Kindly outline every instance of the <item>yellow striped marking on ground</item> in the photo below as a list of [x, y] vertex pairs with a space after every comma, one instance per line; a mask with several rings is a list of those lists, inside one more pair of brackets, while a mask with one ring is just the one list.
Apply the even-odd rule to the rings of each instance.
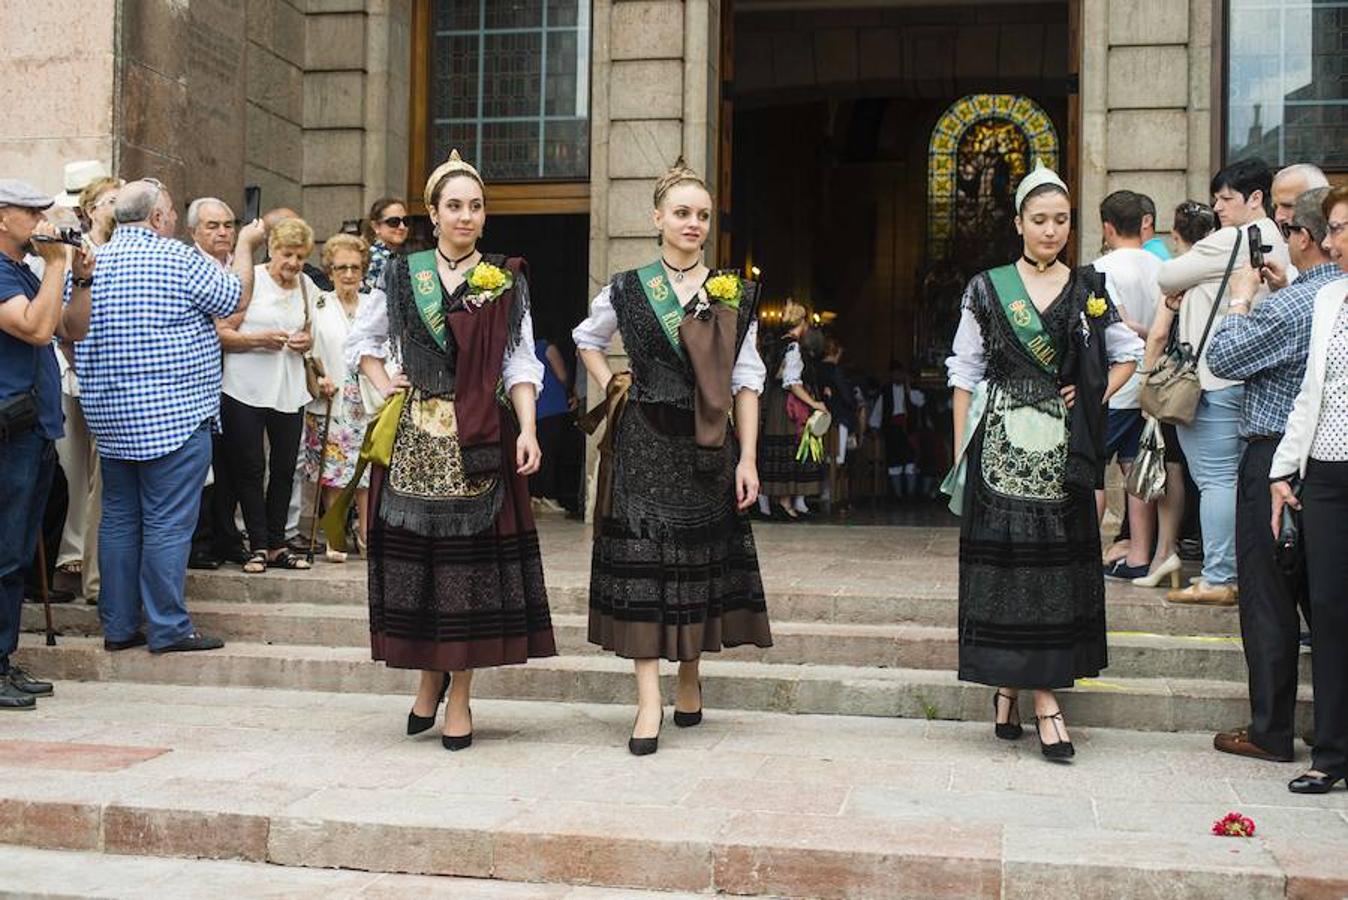
[[1126, 686], [1111, 682], [1089, 678], [1084, 678], [1076, 680], [1076, 686], [1095, 690], [1125, 692], [1129, 689]]
[[1122, 637], [1169, 638], [1198, 643], [1225, 643], [1237, 646], [1241, 645], [1241, 638], [1236, 636], [1202, 635], [1168, 635], [1135, 631], [1109, 631], [1107, 636]]

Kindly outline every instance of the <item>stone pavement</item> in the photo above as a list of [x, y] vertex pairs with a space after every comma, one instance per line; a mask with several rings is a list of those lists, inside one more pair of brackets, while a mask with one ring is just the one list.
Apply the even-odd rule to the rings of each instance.
[[[546, 517], [539, 523], [561, 657], [483, 672], [474, 683], [477, 742], [467, 753], [446, 754], [432, 734], [411, 740], [400, 735], [415, 676], [369, 661], [364, 566], [320, 564], [313, 573], [191, 573], [188, 599], [199, 626], [230, 641], [222, 652], [158, 657], [139, 650], [105, 654], [92, 608], [58, 606], [59, 646], [25, 634], [19, 660], [40, 674], [60, 678], [57, 697], [0, 725], [0, 824], [0, 844], [107, 854], [175, 885], [200, 869], [163, 860], [208, 856], [239, 862], [226, 876], [240, 897], [263, 892], [272, 862], [298, 880], [327, 868], [496, 879], [522, 891], [593, 885], [636, 898], [645, 890], [803, 897], [1323, 897], [1348, 895], [1348, 791], [1313, 799], [1289, 795], [1284, 784], [1306, 763], [1275, 765], [1222, 756], [1210, 750], [1211, 730], [1242, 724], [1248, 714], [1235, 610], [1166, 605], [1162, 592], [1110, 584], [1111, 667], [1061, 697], [1081, 755], [1069, 768], [1044, 763], [1031, 736], [1013, 746], [992, 739], [989, 690], [954, 679], [957, 533], [947, 527], [756, 526], [776, 647], [727, 651], [703, 663], [708, 721], [692, 732], [667, 727], [659, 754], [638, 761], [625, 752], [633, 692], [630, 664], [598, 652], [584, 641], [589, 530], [577, 523]], [[1211, 837], [1210, 823], [1235, 808], [1256, 819], [1260, 836], [1249, 841]], [[396, 891], [389, 881], [331, 881], [331, 892]], [[41, 609], [29, 606], [24, 624], [37, 628]], [[1308, 724], [1308, 682], [1299, 713]]]
[[[1348, 792], [1297, 798], [1282, 787], [1298, 768], [1215, 755], [1206, 734], [1158, 734], [1078, 727], [1078, 761], [1067, 767], [1043, 762], [1032, 736], [1013, 744], [995, 740], [988, 725], [871, 717], [803, 716], [712, 709], [698, 730], [665, 729], [659, 754], [636, 760], [624, 750], [631, 709], [614, 705], [477, 700], [477, 742], [465, 753], [445, 753], [434, 734], [404, 738], [405, 697], [278, 690], [70, 682], [34, 714], [8, 716], [0, 729], [0, 844], [114, 854], [100, 896], [128, 896], [132, 880], [154, 876], [140, 896], [184, 896], [166, 887], [194, 871], [144, 859], [202, 856], [294, 867], [463, 876], [511, 882], [801, 897], [1312, 897], [1348, 892]], [[0, 845], [0, 894], [23, 885], [78, 897], [98, 887], [78, 855], [10, 883], [8, 874], [30, 857]], [[319, 875], [235, 866], [226, 872], [233, 896], [325, 890]], [[1255, 819], [1259, 836], [1251, 840], [1212, 837], [1210, 823], [1234, 809]], [[330, 883], [332, 891], [393, 897], [397, 884], [349, 874]], [[589, 898], [606, 894], [530, 893], [523, 887], [480, 896]], [[452, 896], [479, 897], [473, 885]]]

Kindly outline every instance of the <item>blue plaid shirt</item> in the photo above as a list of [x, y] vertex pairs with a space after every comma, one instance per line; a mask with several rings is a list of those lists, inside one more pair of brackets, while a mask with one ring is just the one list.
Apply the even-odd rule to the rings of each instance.
[[88, 337], [76, 345], [76, 370], [81, 390], [81, 406], [101, 456], [140, 462], [159, 458], [181, 447], [202, 424], [218, 420], [221, 388], [221, 350], [212, 319], [233, 314], [242, 293], [240, 280], [194, 248], [139, 227], [119, 226], [97, 257], [92, 294], [92, 313]]
[[1269, 296], [1246, 315], [1229, 315], [1222, 320], [1212, 335], [1207, 353], [1208, 365], [1216, 377], [1246, 382], [1240, 428], [1241, 436], [1246, 438], [1282, 436], [1303, 379], [1311, 336], [1315, 295], [1322, 286], [1343, 276], [1337, 265], [1323, 264], [1302, 273], [1293, 283]]

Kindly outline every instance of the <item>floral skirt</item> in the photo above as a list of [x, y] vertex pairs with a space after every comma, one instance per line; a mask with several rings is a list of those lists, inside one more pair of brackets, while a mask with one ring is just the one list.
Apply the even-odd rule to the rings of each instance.
[[[338, 395], [333, 397], [332, 412], [328, 422], [326, 445], [323, 441], [324, 416], [306, 412], [304, 438], [305, 470], [307, 481], [319, 481], [321, 461], [321, 483], [324, 487], [345, 488], [354, 475], [362, 442], [371, 417], [366, 413], [357, 379], [349, 378]], [[370, 474], [368, 469], [362, 477], [360, 487], [369, 488]]]

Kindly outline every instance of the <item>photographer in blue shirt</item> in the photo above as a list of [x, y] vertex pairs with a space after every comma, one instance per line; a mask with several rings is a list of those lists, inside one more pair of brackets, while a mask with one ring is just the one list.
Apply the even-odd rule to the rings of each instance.
[[[93, 255], [86, 245], [73, 253], [43, 213], [55, 202], [24, 182], [0, 179], [0, 496], [5, 500], [0, 506], [0, 710], [34, 709], [37, 697], [52, 695], [52, 684], [36, 680], [10, 661], [17, 647], [23, 596], [23, 573], [33, 556], [56, 463], [55, 440], [62, 436], [63, 422], [58, 367], [52, 342], [57, 335], [66, 340], [81, 340], [88, 317]], [[30, 244], [46, 265], [41, 279], [22, 261]], [[63, 307], [63, 289], [68, 269], [73, 277], [70, 304]]]

